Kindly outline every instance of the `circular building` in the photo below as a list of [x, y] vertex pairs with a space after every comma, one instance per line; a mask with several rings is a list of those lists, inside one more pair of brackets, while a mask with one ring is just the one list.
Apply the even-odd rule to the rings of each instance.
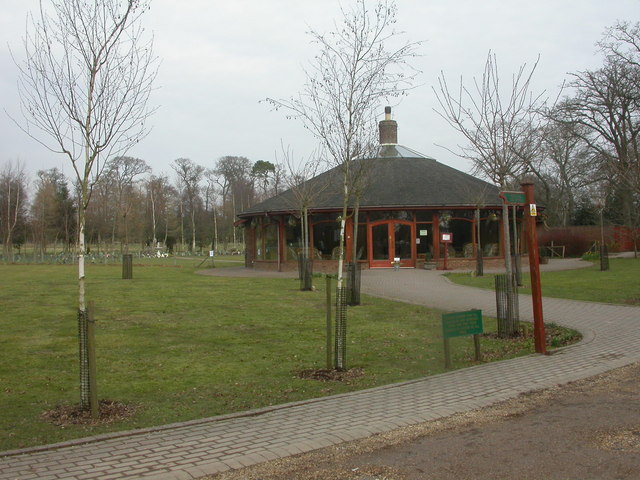
[[[449, 267], [473, 269], [479, 252], [488, 263], [498, 263], [502, 258], [502, 242], [501, 203], [498, 187], [448, 166], [397, 143], [397, 122], [391, 119], [391, 111], [387, 106], [384, 120], [379, 123], [380, 144], [372, 158], [354, 160], [352, 171], [358, 171], [359, 179], [354, 190], [360, 194], [352, 196], [346, 221], [345, 262], [355, 258], [364, 268], [389, 268], [395, 266], [411, 268], [431, 266], [442, 268], [446, 254]], [[238, 215], [245, 228], [246, 266], [263, 269], [291, 270], [297, 268], [297, 262], [307, 234], [310, 254], [316, 271], [335, 271], [339, 251], [340, 218], [343, 207], [343, 179], [340, 167], [336, 167], [249, 208]], [[305, 207], [308, 213], [308, 222], [303, 221]]]

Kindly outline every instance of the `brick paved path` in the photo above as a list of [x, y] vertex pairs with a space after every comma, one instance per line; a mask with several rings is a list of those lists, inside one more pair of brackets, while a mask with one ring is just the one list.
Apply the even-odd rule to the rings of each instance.
[[[530, 390], [548, 387], [591, 376], [618, 367], [640, 361], [640, 308], [544, 298], [545, 321], [551, 321], [579, 329], [584, 335], [584, 341], [550, 356], [535, 355], [481, 365], [431, 377], [354, 393], [284, 405], [262, 410], [146, 430], [85, 439], [86, 443], [76, 442], [18, 454], [0, 454], [0, 479], [108, 479], [130, 478], [189, 479], [308, 451], [342, 442], [366, 437], [372, 434], [488, 405]], [[437, 272], [417, 270], [372, 270], [363, 272], [363, 292], [449, 310], [480, 308], [488, 315], [496, 315], [493, 292], [452, 285]], [[530, 297], [520, 296], [521, 319], [531, 319]]]

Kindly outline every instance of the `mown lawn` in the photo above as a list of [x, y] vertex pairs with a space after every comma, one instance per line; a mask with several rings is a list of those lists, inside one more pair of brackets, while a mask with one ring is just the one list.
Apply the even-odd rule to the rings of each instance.
[[[210, 277], [194, 274], [195, 263], [184, 262], [186, 266], [134, 266], [133, 280], [122, 280], [120, 265], [88, 265], [87, 270], [87, 297], [96, 303], [96, 328], [99, 398], [121, 402], [136, 408], [134, 416], [111, 424], [55, 426], [42, 418], [41, 413], [61, 405], [78, 403], [77, 290], [75, 265], [0, 265], [0, 451], [60, 441], [105, 432], [151, 426], [262, 407], [280, 403], [356, 390], [443, 372], [443, 360], [440, 311], [363, 296], [363, 305], [349, 309], [347, 365], [364, 369], [364, 375], [345, 382], [321, 382], [296, 376], [302, 369], [325, 368], [325, 279], [316, 277], [317, 291], [301, 293], [297, 279], [250, 279]], [[488, 336], [481, 341], [485, 358], [492, 360], [532, 353], [532, 339], [502, 341]], [[470, 337], [452, 341], [454, 369], [473, 365], [473, 346]], [[495, 320], [485, 319], [485, 331], [495, 331]]]
[[[578, 300], [631, 305], [640, 305], [640, 259], [626, 258], [610, 259], [610, 269], [606, 271], [601, 271], [598, 262], [592, 266], [583, 269], [541, 273], [542, 294], [545, 296]], [[494, 289], [494, 275], [489, 274], [482, 277], [475, 277], [467, 273], [453, 273], [448, 275], [451, 280], [459, 284], [482, 288]], [[523, 272], [523, 287], [519, 289], [519, 293], [530, 293], [530, 278], [528, 272]]]

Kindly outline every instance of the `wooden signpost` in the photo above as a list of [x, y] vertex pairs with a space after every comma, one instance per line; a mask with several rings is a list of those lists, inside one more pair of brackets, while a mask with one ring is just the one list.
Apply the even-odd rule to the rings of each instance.
[[455, 337], [473, 335], [475, 351], [475, 361], [481, 361], [479, 335], [483, 333], [482, 311], [477, 309], [472, 310], [442, 314], [442, 323], [444, 343], [445, 364], [445, 368], [451, 368], [450, 338]]
[[453, 241], [453, 237], [452, 233], [441, 233], [441, 241], [444, 245], [444, 261], [443, 270], [448, 270], [448, 252], [449, 246]]

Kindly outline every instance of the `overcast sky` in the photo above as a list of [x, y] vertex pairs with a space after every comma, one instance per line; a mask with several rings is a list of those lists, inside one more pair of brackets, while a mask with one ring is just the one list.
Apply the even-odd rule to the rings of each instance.
[[[283, 144], [291, 148], [297, 158], [307, 156], [317, 143], [295, 120], [286, 120], [282, 111], [272, 111], [262, 100], [267, 97], [286, 98], [301, 90], [304, 80], [303, 69], [317, 50], [306, 33], [310, 28], [327, 32], [340, 16], [340, 5], [349, 6], [350, 0], [152, 0], [151, 10], [143, 16], [143, 24], [155, 34], [155, 51], [162, 61], [151, 103], [161, 106], [151, 120], [154, 129], [129, 155], [144, 159], [156, 173], [171, 174], [170, 162], [183, 156], [210, 168], [220, 156], [233, 155], [275, 162]], [[469, 165], [438, 145], [454, 150], [462, 140], [433, 110], [437, 105], [432, 89], [441, 70], [453, 85], [462, 77], [466, 84], [482, 74], [488, 51], [495, 51], [503, 83], [524, 63], [531, 65], [540, 54], [540, 62], [531, 88], [536, 92], [545, 91], [554, 98], [568, 73], [601, 66], [601, 58], [594, 45], [606, 27], [620, 20], [639, 21], [640, 0], [398, 0], [398, 27], [409, 41], [424, 41], [414, 67], [421, 71], [418, 88], [393, 108], [393, 117], [399, 124], [399, 143], [467, 172]], [[18, 73], [9, 53], [9, 47], [21, 59], [27, 12], [37, 10], [38, 0], [0, 0], [0, 163], [18, 159], [24, 163], [32, 178], [37, 170], [58, 167], [71, 177], [72, 171], [64, 157], [50, 152], [20, 131], [3, 111], [19, 116], [16, 80]]]

